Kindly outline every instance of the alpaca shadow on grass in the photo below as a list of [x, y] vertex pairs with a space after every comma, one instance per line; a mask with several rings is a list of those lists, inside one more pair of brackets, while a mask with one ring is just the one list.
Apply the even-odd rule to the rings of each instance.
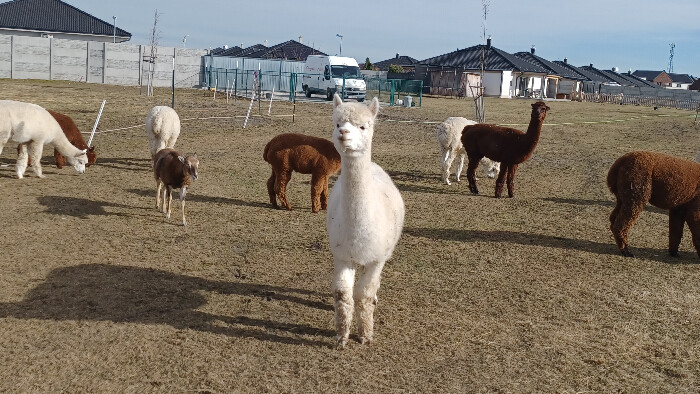
[[453, 181], [451, 185], [440, 184], [435, 186], [431, 186], [418, 184], [411, 184], [399, 182], [394, 182], [397, 188], [402, 192], [423, 193], [460, 195], [465, 194], [471, 194], [468, 189], [460, 188], [460, 182]]
[[92, 165], [98, 166], [102, 166], [122, 170], [143, 171], [152, 172], [153, 161], [151, 159], [131, 158], [104, 158], [98, 157], [96, 162]]
[[[241, 200], [224, 197], [209, 196], [197, 194], [188, 188], [188, 194], [187, 192], [186, 202], [199, 202], [221, 204], [230, 204], [240, 206], [244, 206], [264, 208], [270, 208], [274, 209], [269, 203], [255, 202]], [[153, 189], [129, 189], [126, 191], [143, 197], [153, 198], [155, 202], [156, 189], [155, 190], [155, 185]], [[173, 194], [173, 199], [179, 198], [177, 190]]]
[[[404, 228], [404, 233], [416, 237], [451, 241], [474, 242], [502, 242], [520, 245], [533, 245], [570, 250], [576, 250], [604, 255], [622, 256], [614, 241], [603, 243], [580, 239], [575, 239], [556, 236], [508, 231], [491, 231], [448, 229], [414, 228]], [[667, 250], [636, 247], [632, 245], [630, 249], [638, 257], [670, 264], [698, 264], [696, 251], [692, 251], [693, 261], [687, 261], [686, 257], [676, 258], [670, 257]], [[687, 253], [680, 252], [681, 257]]]
[[[589, 205], [591, 206], [596, 205], [607, 206], [612, 208], [616, 205], [614, 201], [596, 200], [575, 199], [571, 198], [564, 198], [550, 197], [542, 199], [545, 201], [551, 201], [551, 202], [568, 204], [577, 205]], [[668, 215], [668, 210], [663, 209], [647, 204], [645, 208], [646, 211], [662, 214]]]
[[133, 209], [136, 207], [126, 205], [80, 198], [59, 196], [43, 196], [38, 198], [38, 202], [48, 208], [45, 212], [52, 214], [72, 216], [85, 219], [92, 215], [131, 216], [127, 214], [115, 212], [107, 212], [104, 207], [109, 207]]
[[0, 318], [37, 319], [60, 321], [107, 321], [117, 323], [136, 323], [152, 325], [168, 325], [179, 330], [189, 329], [234, 337], [251, 337], [259, 340], [290, 344], [329, 347], [332, 341], [307, 336], [332, 338], [336, 332], [307, 325], [252, 318], [244, 316], [226, 316], [199, 310], [207, 305], [206, 297], [201, 293], [208, 292], [257, 299], [261, 302], [298, 304], [307, 307], [329, 311], [332, 307], [311, 298], [319, 298], [320, 294], [311, 291], [258, 284], [216, 281], [176, 274], [161, 270], [102, 264], [86, 264], [52, 270], [46, 279], [28, 292], [20, 302], [0, 303]]

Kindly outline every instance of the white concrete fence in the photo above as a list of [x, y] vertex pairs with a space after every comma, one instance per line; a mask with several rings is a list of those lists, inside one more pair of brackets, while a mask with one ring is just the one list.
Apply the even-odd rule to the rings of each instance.
[[[146, 85], [148, 81], [150, 46], [48, 38], [0, 35], [0, 78], [21, 79], [66, 80], [117, 85], [138, 86]], [[153, 86], [160, 87], [172, 86], [173, 55], [175, 58], [175, 77], [176, 87], [193, 87], [199, 85], [203, 68], [202, 56], [206, 54], [206, 50], [168, 47], [158, 47], [153, 78]]]

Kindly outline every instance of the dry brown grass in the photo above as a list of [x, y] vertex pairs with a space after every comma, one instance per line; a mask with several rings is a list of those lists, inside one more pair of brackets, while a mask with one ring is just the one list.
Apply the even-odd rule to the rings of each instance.
[[[166, 222], [156, 210], [147, 139], [143, 128], [96, 135], [98, 162], [79, 177], [72, 168], [55, 169], [50, 147], [45, 150], [44, 178], [14, 179], [15, 144], [9, 143], [0, 159], [0, 181], [4, 240], [0, 262], [0, 391], [135, 392], [668, 392], [696, 391], [700, 385], [700, 265], [687, 233], [682, 242], [680, 259], [667, 258], [667, 213], [649, 208], [634, 227], [629, 241], [637, 259], [621, 258], [607, 226], [613, 200], [604, 183], [612, 161], [629, 150], [645, 149], [691, 158], [700, 143], [690, 112], [604, 104], [553, 102], [540, 142], [532, 158], [518, 168], [514, 199], [492, 199], [494, 181], [481, 176], [481, 197], [469, 194], [466, 183], [441, 185], [434, 126], [420, 122], [473, 114], [469, 100], [423, 99], [423, 109], [383, 108], [375, 134], [374, 159], [394, 177], [408, 207], [404, 234], [383, 275], [377, 312], [376, 342], [369, 347], [352, 342], [344, 352], [333, 349], [332, 301], [329, 295], [332, 261], [326, 240], [325, 213], [310, 213], [309, 176], [295, 174], [288, 190], [294, 212], [271, 210], [265, 189], [270, 169], [261, 157], [264, 145], [274, 134], [290, 131], [330, 137], [330, 104], [297, 104], [295, 124], [288, 118], [257, 118], [244, 130], [241, 119], [186, 120], [176, 148], [200, 155], [200, 179], [191, 187], [187, 205], [188, 228], [180, 226], [178, 202], [174, 202], [173, 218]], [[141, 124], [151, 106], [170, 103], [168, 91], [158, 91], [155, 98], [140, 96], [136, 88], [59, 82], [3, 80], [0, 84], [2, 98], [34, 102], [72, 116], [83, 132], [90, 129], [102, 98], [108, 99], [100, 130]], [[228, 103], [195, 90], [178, 91], [177, 109], [182, 117], [243, 115], [248, 102]], [[487, 121], [521, 125], [529, 119], [529, 100], [487, 100]], [[291, 114], [291, 103], [274, 103], [273, 114]], [[625, 121], [587, 125], [584, 121]]]

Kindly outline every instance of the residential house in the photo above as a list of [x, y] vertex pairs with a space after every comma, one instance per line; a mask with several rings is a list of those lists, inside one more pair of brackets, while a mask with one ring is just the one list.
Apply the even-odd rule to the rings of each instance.
[[673, 81], [669, 75], [664, 71], [640, 70], [636, 70], [631, 74], [637, 77], [649, 81], [653, 82], [655, 85], [663, 87], [670, 87]]
[[15, 0], [0, 4], [0, 35], [26, 36], [104, 42], [124, 42], [131, 39], [132, 34], [114, 25], [118, 20], [114, 18], [113, 23], [106, 22], [60, 0]]
[[439, 78], [448, 75], [454, 75], [450, 88], [461, 91], [463, 95], [472, 95], [475, 87], [470, 78], [478, 77], [480, 73], [483, 55], [484, 63], [484, 72], [482, 81], [485, 95], [506, 98], [516, 97], [528, 93], [535, 94], [546, 91], [546, 76], [548, 72], [542, 67], [524, 60], [492, 46], [490, 37], [485, 45], [478, 45], [427, 59], [423, 60], [416, 67], [416, 78], [425, 74], [424, 83], [431, 88], [441, 87], [436, 83]]
[[547, 71], [543, 97], [554, 98], [568, 98], [575, 97], [582, 89], [582, 83], [587, 79], [584, 76], [558, 64], [545, 59], [535, 54], [535, 47], [533, 46], [529, 52], [518, 52], [513, 55], [534, 64], [538, 65]]
[[394, 65], [401, 66], [405, 72], [411, 72], [415, 71], [415, 67], [419, 62], [418, 60], [413, 58], [409, 56], [401, 55], [397, 53], [394, 58], [389, 59], [377, 62], [372, 65], [380, 71], [388, 71], [389, 65]]
[[668, 73], [668, 74], [672, 81], [671, 85], [667, 88], [674, 89], [681, 89], [688, 90], [695, 80], [694, 78], [687, 74]]

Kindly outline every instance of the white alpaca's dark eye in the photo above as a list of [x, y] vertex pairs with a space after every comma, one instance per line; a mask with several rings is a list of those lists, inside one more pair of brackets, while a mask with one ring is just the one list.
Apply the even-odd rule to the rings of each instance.
[[365, 130], [367, 128], [365, 126], [361, 126], [360, 128], [361, 130]]

